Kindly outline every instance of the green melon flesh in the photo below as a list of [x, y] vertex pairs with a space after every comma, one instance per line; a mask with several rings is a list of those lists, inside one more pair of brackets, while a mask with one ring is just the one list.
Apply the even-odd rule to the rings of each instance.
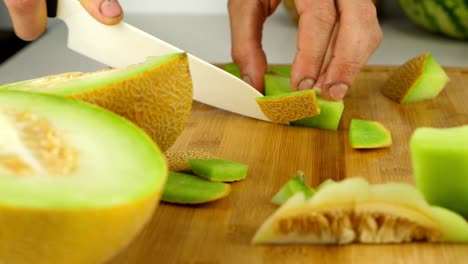
[[290, 79], [282, 76], [279, 76], [271, 74], [265, 74], [264, 76], [265, 90], [265, 96], [269, 96], [287, 93], [291, 93], [290, 83]]
[[387, 147], [392, 144], [391, 132], [380, 123], [375, 121], [364, 120], [356, 119], [352, 119], [349, 130], [349, 138], [352, 148], [359, 149], [367, 149]]
[[71, 79], [67, 78], [46, 79], [42, 78], [28, 80], [1, 85], [0, 90], [19, 90], [32, 91], [46, 93], [52, 93], [56, 95], [68, 96], [93, 90], [100, 87], [105, 87], [109, 85], [120, 81], [124, 81], [145, 72], [169, 61], [179, 56], [179, 53], [178, 53], [150, 58], [144, 62], [132, 65], [126, 68], [111, 69], [88, 73], [75, 73], [80, 77]]
[[291, 197], [298, 193], [303, 193], [306, 198], [307, 199], [313, 196], [314, 190], [307, 185], [304, 178], [304, 173], [300, 171], [284, 184], [278, 192], [272, 197], [271, 201], [273, 204], [280, 205], [287, 201]]
[[215, 159], [190, 159], [189, 162], [193, 173], [208, 180], [218, 182], [230, 182], [242, 180], [246, 178], [248, 173], [248, 165], [241, 163], [229, 160], [221, 159], [213, 158]]
[[277, 66], [269, 66], [268, 68], [268, 72], [272, 74], [281, 76], [290, 78], [289, 77], [291, 76], [291, 72], [292, 68], [291, 65], [281, 65]]
[[429, 203], [447, 208], [457, 212], [468, 218], [468, 125], [446, 128], [418, 128], [411, 137], [410, 146], [415, 181], [417, 186], [425, 196]]
[[291, 125], [308, 127], [321, 129], [332, 130], [337, 130], [344, 110], [344, 105], [343, 101], [331, 101], [317, 97], [317, 103], [321, 113], [315, 116], [309, 117], [294, 121], [290, 123]]
[[239, 67], [234, 63], [229, 63], [224, 66], [224, 70], [239, 78], [241, 78], [241, 75]]
[[[15, 91], [2, 91], [0, 95], [0, 177], [0, 204], [15, 207], [58, 209], [89, 208], [97, 208], [120, 204], [144, 198], [152, 194], [165, 182], [167, 168], [162, 154], [151, 139], [141, 130], [128, 121], [104, 109], [85, 103], [56, 96]], [[11, 167], [11, 155], [15, 156], [19, 164], [31, 169], [25, 170], [17, 170], [18, 166]], [[47, 163], [38, 156], [37, 151], [56, 158]], [[53, 146], [61, 142], [58, 146], [62, 146], [55, 155], [48, 146]], [[31, 135], [26, 132], [28, 124], [32, 129], [42, 126], [43, 130], [33, 130]], [[20, 121], [24, 116], [30, 116], [31, 123]], [[59, 170], [49, 164], [56, 164], [64, 168]], [[57, 138], [48, 139], [53, 133], [57, 134]], [[45, 142], [42, 147], [32, 142]], [[75, 169], [66, 170], [67, 165], [74, 166]], [[75, 157], [69, 153], [76, 153]]]
[[209, 181], [193, 175], [177, 172], [169, 172], [168, 179], [162, 194], [162, 201], [180, 204], [199, 204], [214, 201], [224, 197], [228, 195], [230, 191], [230, 184]]

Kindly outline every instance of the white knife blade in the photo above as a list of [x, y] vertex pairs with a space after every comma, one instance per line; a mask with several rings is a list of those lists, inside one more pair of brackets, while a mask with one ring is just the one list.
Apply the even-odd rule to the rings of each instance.
[[[144, 61], [147, 57], [164, 55], [170, 53], [182, 52], [184, 51], [124, 22], [111, 26], [105, 25], [95, 20], [82, 6], [78, 0], [57, 0], [53, 1], [47, 0], [49, 16], [58, 18], [64, 21], [68, 30], [68, 37], [67, 44], [69, 48], [79, 53], [111, 67], [119, 68]], [[254, 88], [238, 78], [223, 70], [203, 60], [188, 53], [190, 74], [192, 78], [194, 93], [193, 99], [200, 102], [228, 111], [260, 120], [270, 121], [263, 113], [257, 104], [255, 99], [263, 95]], [[56, 2], [56, 13], [50, 10]]]

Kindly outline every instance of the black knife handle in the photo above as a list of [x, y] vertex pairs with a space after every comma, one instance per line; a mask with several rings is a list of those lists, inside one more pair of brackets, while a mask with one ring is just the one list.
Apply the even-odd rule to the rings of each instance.
[[57, 4], [58, 0], [46, 0], [47, 9], [47, 13], [48, 17], [52, 17], [50, 18], [56, 17], [57, 9]]

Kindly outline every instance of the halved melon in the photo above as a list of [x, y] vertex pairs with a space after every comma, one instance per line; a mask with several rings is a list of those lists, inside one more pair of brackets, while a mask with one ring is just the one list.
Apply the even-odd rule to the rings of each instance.
[[92, 103], [108, 109], [130, 120], [145, 130], [158, 145], [162, 151], [166, 151], [173, 144], [185, 127], [189, 117], [191, 109], [193, 92], [187, 56], [184, 52], [149, 58], [144, 62], [119, 69], [104, 70], [90, 73], [75, 72], [71, 73], [66, 73], [2, 85], [0, 90], [20, 90], [47, 93], [70, 97]]
[[105, 109], [79, 101], [58, 96], [18, 91], [1, 91], [0, 96], [0, 263], [27, 263], [65, 263], [69, 264], [100, 263], [110, 258], [129, 243], [150, 219], [157, 205], [167, 177], [167, 166], [162, 153], [146, 133], [129, 121]]

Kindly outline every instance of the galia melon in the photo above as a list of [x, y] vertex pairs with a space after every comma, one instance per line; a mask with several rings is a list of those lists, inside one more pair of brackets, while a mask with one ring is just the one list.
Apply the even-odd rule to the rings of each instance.
[[391, 146], [392, 142], [391, 132], [384, 126], [380, 122], [368, 120], [356, 119], [352, 119], [350, 124], [349, 133], [349, 141], [352, 148], [357, 149], [368, 149], [388, 147]]
[[16, 91], [1, 91], [0, 96], [0, 263], [17, 264], [43, 264], [65, 263], [69, 264], [100, 263], [110, 258], [129, 243], [150, 219], [158, 203], [167, 175], [167, 166], [162, 153], [146, 133], [129, 121], [105, 109], [79, 101], [58, 96]]
[[120, 69], [105, 70], [91, 73], [66, 73], [13, 83], [0, 86], [0, 90], [20, 90], [54, 94], [74, 98], [95, 104], [108, 109], [130, 120], [145, 130], [158, 145], [165, 152], [175, 141], [183, 130], [188, 120], [191, 109], [193, 92], [187, 56], [184, 52], [157, 57], [148, 58], [147, 61]]
[[169, 151], [165, 153], [166, 159], [168, 163], [170, 172], [171, 171], [177, 172], [182, 171], [191, 171], [191, 166], [189, 162], [190, 159], [204, 159], [217, 158], [214, 154], [208, 152], [202, 151], [192, 150], [190, 151]]

